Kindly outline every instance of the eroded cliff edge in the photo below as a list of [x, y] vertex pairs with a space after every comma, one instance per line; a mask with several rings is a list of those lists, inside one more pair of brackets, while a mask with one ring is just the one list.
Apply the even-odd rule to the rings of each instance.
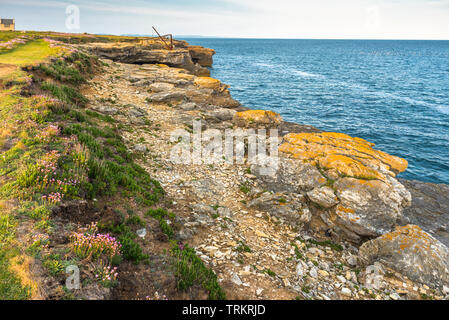
[[[148, 90], [147, 102], [167, 105], [185, 116], [184, 124], [195, 119], [203, 120], [203, 129], [250, 128], [279, 129], [283, 137], [279, 148], [280, 168], [271, 175], [261, 174], [258, 165], [251, 165], [247, 170], [251, 178], [238, 182], [250, 188], [244, 200], [248, 208], [267, 213], [301, 230], [305, 230], [322, 241], [330, 240], [340, 244], [346, 241], [364, 247], [358, 261], [366, 266], [380, 261], [414, 280], [423, 280], [419, 273], [433, 274], [436, 269], [440, 276], [427, 280], [434, 287], [447, 287], [448, 273], [447, 247], [448, 241], [447, 187], [396, 179], [396, 175], [406, 170], [407, 161], [374, 149], [373, 143], [339, 133], [330, 133], [308, 126], [284, 122], [279, 114], [261, 110], [251, 110], [242, 107], [230, 97], [227, 86], [214, 79], [201, 77], [209, 73], [191, 66], [190, 59], [174, 59], [173, 55], [181, 57], [198, 50], [211, 57], [213, 52], [202, 48], [188, 49], [182, 45], [172, 53], [166, 53], [165, 57], [154, 59], [154, 52], [147, 54], [145, 50], [154, 51], [151, 46], [127, 52], [126, 57], [118, 50], [100, 51], [95, 45], [91, 45], [91, 51], [101, 56], [122, 62], [143, 63], [168, 62], [168, 66], [184, 68], [195, 76], [176, 75], [177, 70], [166, 70], [164, 76], [156, 77], [147, 75], [140, 77], [138, 73], [129, 75], [135, 85]], [[368, 244], [372, 245], [390, 237], [377, 238], [397, 232], [402, 235], [401, 241], [389, 240], [387, 252], [373, 254], [367, 252]], [[216, 191], [204, 198], [208, 200], [199, 204], [212, 207], [224, 199], [216, 196], [222, 192]], [[393, 257], [392, 252], [405, 250], [404, 242], [411, 245], [414, 255], [400, 254]], [[194, 59], [202, 67], [210, 66], [212, 58]], [[215, 184], [197, 187], [215, 190]], [[431, 242], [430, 248], [422, 245], [422, 239]], [[408, 231], [414, 228], [420, 229], [419, 233]], [[155, 50], [160, 55], [160, 48]]]

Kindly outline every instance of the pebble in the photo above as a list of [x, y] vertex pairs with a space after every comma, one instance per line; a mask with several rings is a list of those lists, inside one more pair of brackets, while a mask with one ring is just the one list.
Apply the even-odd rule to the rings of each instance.
[[389, 297], [394, 300], [399, 300], [402, 298], [396, 293], [391, 293]]
[[317, 269], [318, 268], [314, 267], [310, 270], [310, 273], [309, 273], [311, 277], [316, 278], [318, 277], [318, 274]]
[[326, 271], [324, 270], [320, 270], [318, 271], [321, 276], [324, 277], [328, 277], [329, 275], [330, 274]]
[[237, 274], [234, 274], [231, 280], [233, 283], [239, 286], [243, 284], [243, 283]]
[[442, 292], [445, 294], [449, 294], [449, 287], [445, 286], [443, 286]]
[[345, 287], [344, 286], [341, 290], [341, 292], [344, 296], [348, 296], [348, 297], [352, 296], [351, 290]]
[[142, 229], [140, 229], [136, 231], [136, 233], [140, 238], [145, 239], [145, 237], [147, 233], [146, 229], [144, 228]]
[[300, 263], [298, 263], [296, 269], [296, 274], [298, 277], [302, 277], [304, 273], [303, 265]]

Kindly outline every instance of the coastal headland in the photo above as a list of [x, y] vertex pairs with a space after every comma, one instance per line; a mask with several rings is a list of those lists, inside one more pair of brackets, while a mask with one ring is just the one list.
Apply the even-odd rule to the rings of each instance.
[[[175, 40], [173, 50], [168, 50], [158, 39], [148, 38], [29, 32], [5, 32], [0, 54], [1, 114], [0, 148], [1, 274], [9, 279], [8, 297], [43, 299], [321, 299], [447, 299], [449, 294], [449, 186], [404, 180], [396, 176], [407, 169], [407, 160], [384, 152], [368, 141], [342, 133], [326, 132], [308, 125], [287, 122], [274, 110], [258, 110], [256, 106], [243, 106], [231, 96], [229, 86], [209, 76], [215, 51]], [[189, 148], [196, 135], [207, 144], [209, 136], [237, 131], [244, 135], [241, 149], [244, 161], [201, 154], [204, 161], [186, 163], [172, 161], [173, 150], [183, 145]], [[262, 161], [249, 161], [251, 135], [264, 139], [271, 130], [278, 132], [278, 144], [268, 143], [268, 149], [276, 150], [276, 167], [274, 171]], [[72, 274], [73, 288], [67, 288], [68, 266], [79, 271]]]

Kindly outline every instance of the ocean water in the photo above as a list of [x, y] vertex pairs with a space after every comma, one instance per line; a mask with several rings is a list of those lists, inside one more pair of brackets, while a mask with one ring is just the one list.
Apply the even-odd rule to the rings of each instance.
[[230, 85], [233, 97], [249, 108], [272, 110], [280, 113], [286, 120], [315, 126], [323, 130], [341, 132], [365, 139], [376, 144], [375, 148], [409, 160], [409, 169], [399, 177], [437, 183], [449, 183], [449, 41], [394, 41], [348, 40], [289, 40], [245, 39], [186, 39], [189, 43], [216, 49], [211, 75]]

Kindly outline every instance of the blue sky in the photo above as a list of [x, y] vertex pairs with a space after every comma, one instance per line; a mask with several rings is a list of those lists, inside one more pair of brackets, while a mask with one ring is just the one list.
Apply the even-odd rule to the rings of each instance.
[[[0, 0], [0, 17], [5, 18], [16, 18], [16, 29], [25, 30], [46, 30], [117, 34], [152, 34], [151, 26], [155, 25], [163, 33], [172, 33], [176, 35], [193, 35], [231, 37], [266, 38], [315, 38], [338, 39], [440, 39], [449, 40], [449, 0], [164, 0], [129, 0], [125, 1], [89, 0], [70, 1], [46, 0], [42, 1], [30, 0]], [[68, 30], [66, 23], [66, 7], [71, 4], [77, 5], [80, 11], [79, 29]]]

